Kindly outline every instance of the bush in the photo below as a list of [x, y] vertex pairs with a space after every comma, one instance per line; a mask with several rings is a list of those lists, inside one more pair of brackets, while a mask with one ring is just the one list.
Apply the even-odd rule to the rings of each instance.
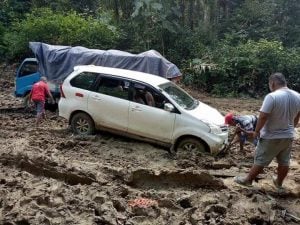
[[[220, 42], [217, 47], [217, 48], [209, 52], [208, 60], [192, 61], [189, 69], [193, 77], [192, 82], [200, 87], [204, 88], [208, 91], [220, 95], [245, 95], [256, 96], [265, 94], [268, 90], [268, 79], [269, 75], [276, 71], [283, 72], [287, 78], [291, 87], [300, 90], [300, 79], [298, 75], [300, 72], [300, 67], [299, 63], [300, 59], [300, 53], [299, 49], [293, 49], [285, 48], [280, 42], [274, 41], [261, 40], [259, 41], [249, 41], [246, 43], [242, 43], [232, 47], [227, 41]], [[210, 65], [208, 68], [200, 70], [196, 68], [203, 68], [203, 65]]]
[[65, 14], [61, 13], [56, 13], [46, 8], [40, 8], [34, 10], [26, 16], [24, 20], [14, 22], [11, 27], [11, 28], [4, 36], [4, 42], [8, 47], [8, 51], [6, 56], [10, 59], [18, 57], [22, 57], [28, 53], [28, 41], [37, 41], [51, 44], [68, 45], [81, 45], [90, 48], [94, 48], [105, 49], [114, 47], [119, 35], [119, 33], [116, 28], [108, 25], [101, 21], [94, 19], [91, 17], [84, 17], [74, 12], [70, 12]]

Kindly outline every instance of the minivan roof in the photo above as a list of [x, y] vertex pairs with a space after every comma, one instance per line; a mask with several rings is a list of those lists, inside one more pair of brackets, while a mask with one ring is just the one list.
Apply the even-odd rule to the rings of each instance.
[[153, 86], [157, 86], [164, 83], [170, 82], [169, 80], [159, 76], [146, 73], [142, 72], [135, 71], [123, 69], [114, 68], [110, 67], [106, 67], [91, 65], [80, 65], [74, 67], [74, 71], [86, 72], [90, 72], [99, 73], [109, 74], [125, 78], [133, 79], [139, 81], [147, 83]]

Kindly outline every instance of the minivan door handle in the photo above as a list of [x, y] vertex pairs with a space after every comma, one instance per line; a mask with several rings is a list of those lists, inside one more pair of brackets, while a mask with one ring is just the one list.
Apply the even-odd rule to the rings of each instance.
[[133, 107], [132, 107], [131, 111], [134, 111], [139, 112], [143, 110], [139, 107], [141, 106], [135, 106]]
[[97, 101], [100, 101], [102, 99], [97, 95], [93, 95], [92, 98]]

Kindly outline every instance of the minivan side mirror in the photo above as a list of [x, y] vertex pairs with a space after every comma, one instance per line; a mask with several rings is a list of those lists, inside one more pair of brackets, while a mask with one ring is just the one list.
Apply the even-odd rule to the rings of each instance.
[[165, 103], [164, 106], [164, 110], [168, 111], [169, 112], [173, 112], [175, 108], [174, 107], [171, 103]]

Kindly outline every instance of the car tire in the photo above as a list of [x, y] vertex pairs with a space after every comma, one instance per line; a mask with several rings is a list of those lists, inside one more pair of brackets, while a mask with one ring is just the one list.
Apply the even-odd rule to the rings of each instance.
[[207, 153], [208, 151], [208, 150], [205, 145], [201, 140], [194, 138], [188, 137], [190, 138], [185, 138], [183, 139], [179, 142], [176, 150], [178, 151], [191, 152], [196, 152]]
[[95, 130], [95, 127], [94, 122], [90, 116], [85, 113], [78, 113], [74, 115], [71, 120], [71, 127], [73, 132], [78, 135], [89, 135], [94, 134]]

